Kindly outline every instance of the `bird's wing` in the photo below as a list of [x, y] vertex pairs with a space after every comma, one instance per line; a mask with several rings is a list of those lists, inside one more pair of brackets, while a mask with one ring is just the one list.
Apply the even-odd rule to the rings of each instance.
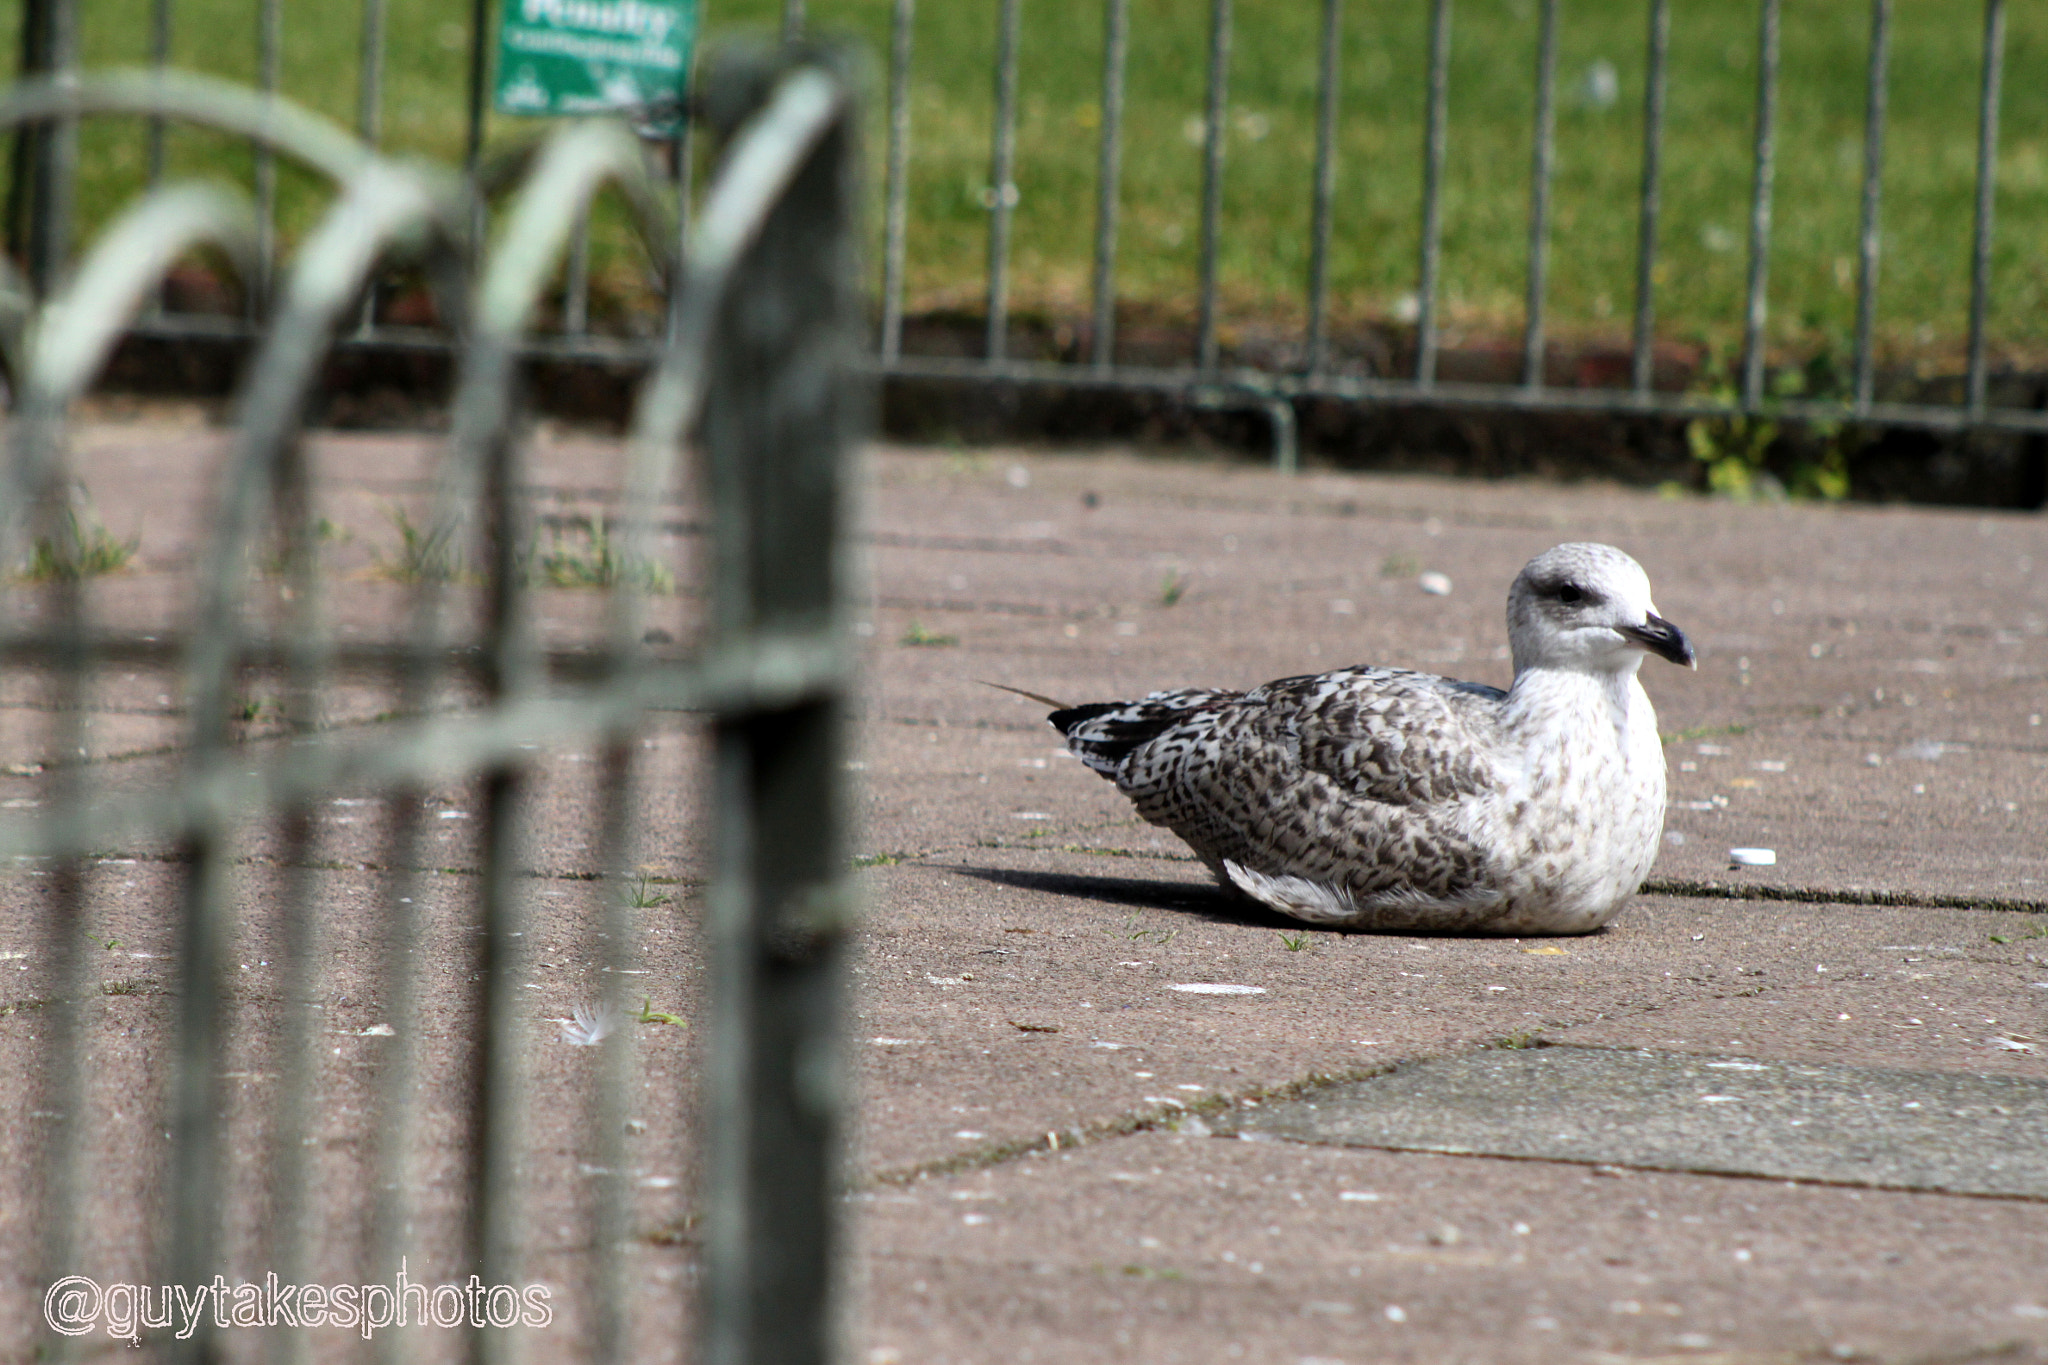
[[1119, 786], [1147, 820], [1174, 830], [1215, 865], [1227, 860], [1262, 873], [1294, 875], [1349, 887], [1363, 896], [1415, 893], [1437, 898], [1459, 896], [1485, 875], [1484, 860], [1452, 813], [1459, 797], [1491, 790], [1498, 782], [1486, 729], [1501, 694], [1400, 670], [1354, 669], [1279, 681], [1187, 709], [1125, 754], [1116, 775]]
[[1319, 675], [1284, 679], [1256, 688], [1244, 698], [1247, 720], [1275, 745], [1292, 751], [1302, 772], [1325, 774], [1347, 793], [1366, 800], [1399, 807], [1419, 807], [1491, 790], [1497, 782], [1491, 731], [1505, 695], [1496, 689], [1407, 670], [1353, 667]]

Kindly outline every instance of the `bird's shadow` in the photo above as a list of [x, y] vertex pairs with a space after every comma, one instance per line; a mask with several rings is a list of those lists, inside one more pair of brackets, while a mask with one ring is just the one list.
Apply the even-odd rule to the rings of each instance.
[[952, 866], [945, 870], [991, 883], [1032, 891], [1139, 908], [1159, 909], [1196, 915], [1207, 920], [1263, 928], [1292, 929], [1317, 928], [1281, 915], [1214, 885], [992, 867]]
[[[1415, 938], [1494, 939], [1492, 934], [1407, 928], [1385, 929], [1308, 923], [1279, 913], [1215, 885], [1016, 869], [952, 865], [943, 870], [998, 885], [1113, 904], [1196, 915], [1205, 920], [1253, 928]], [[1585, 937], [1599, 938], [1611, 935], [1613, 927], [1604, 925]]]

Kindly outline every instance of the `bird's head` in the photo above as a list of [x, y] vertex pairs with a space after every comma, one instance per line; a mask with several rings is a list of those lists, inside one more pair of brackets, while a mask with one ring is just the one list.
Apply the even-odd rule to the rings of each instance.
[[1696, 667], [1693, 647], [1681, 630], [1656, 612], [1646, 573], [1634, 559], [1609, 545], [1571, 542], [1552, 548], [1528, 562], [1510, 588], [1508, 606], [1509, 639], [1517, 675], [1532, 667], [1566, 668], [1592, 672], [1634, 672], [1646, 652], [1688, 667]]

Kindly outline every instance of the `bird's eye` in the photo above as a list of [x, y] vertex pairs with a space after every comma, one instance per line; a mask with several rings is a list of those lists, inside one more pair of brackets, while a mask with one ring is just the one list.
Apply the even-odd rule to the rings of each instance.
[[1557, 595], [1560, 602], [1568, 604], [1575, 604], [1581, 602], [1583, 595], [1581, 589], [1574, 585], [1568, 583], [1559, 587]]

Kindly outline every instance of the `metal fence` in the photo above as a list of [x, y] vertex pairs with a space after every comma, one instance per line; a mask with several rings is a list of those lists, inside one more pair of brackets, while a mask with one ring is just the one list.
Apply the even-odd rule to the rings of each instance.
[[[470, 238], [481, 216], [459, 174], [387, 159], [344, 131], [264, 95], [198, 79], [92, 77], [31, 82], [0, 95], [0, 128], [136, 114], [243, 135], [334, 182], [334, 206], [283, 268], [188, 573], [131, 601], [74, 498], [65, 416], [181, 254], [208, 244], [255, 272], [264, 256], [260, 213], [217, 190], [166, 185], [125, 212], [43, 301], [11, 270], [0, 284], [17, 404], [0, 498], [0, 713], [6, 746], [0, 847], [10, 985], [0, 1011], [10, 1121], [0, 1149], [15, 1256], [4, 1283], [10, 1357], [101, 1354], [132, 1333], [166, 1359], [674, 1358], [687, 1294], [707, 1361], [820, 1360], [830, 1353], [842, 943], [847, 926], [840, 736], [850, 667], [840, 628], [843, 458], [857, 431], [856, 118], [839, 58], [738, 52], [708, 66], [695, 105], [721, 151], [680, 254], [675, 199], [622, 126], [572, 124], [541, 146], [488, 254]], [[605, 592], [569, 596], [535, 587], [535, 500], [513, 392], [522, 340], [590, 197], [612, 184], [634, 205], [649, 250], [677, 279], [672, 316], [591, 535]], [[320, 469], [296, 427], [322, 363], [380, 267], [400, 257], [438, 277], [465, 323], [452, 431], [425, 467], [402, 557], [371, 587], [335, 577], [323, 561]], [[699, 833], [687, 810], [705, 808], [704, 1013], [680, 1022], [641, 999], [696, 998], [681, 957], [653, 958], [650, 935], [695, 933], [685, 889], [632, 872], [644, 850], [686, 861]], [[571, 963], [593, 992], [557, 1038], [537, 1023], [531, 974]], [[637, 1167], [633, 1133], [651, 1130], [702, 1173], [688, 1202]], [[634, 1059], [679, 1022], [701, 1024], [702, 1104], [688, 1105], [686, 1046], [668, 1041], [663, 1086]], [[679, 735], [707, 751], [701, 800], [663, 788], [697, 769], [654, 770], [655, 740]], [[542, 800], [587, 835], [588, 855], [542, 876]], [[278, 1317], [278, 1285], [319, 1284], [326, 1333]], [[127, 764], [87, 755], [135, 716], [152, 716], [159, 742], [121, 741]], [[545, 1080], [535, 1059], [562, 1040], [592, 1044], [588, 1066]], [[437, 843], [434, 794], [451, 792], [470, 836]], [[698, 576], [676, 561], [698, 521], [710, 542]], [[682, 503], [691, 446], [702, 454], [702, 501]], [[661, 1254], [684, 1263], [675, 1283], [646, 1272]], [[102, 980], [114, 960], [141, 962], [145, 977]], [[552, 1265], [538, 1305], [519, 1284]], [[338, 822], [376, 830], [346, 849]]]
[[[1342, 134], [1358, 116], [1342, 107], [1345, 71], [1367, 54], [1345, 49], [1346, 0], [1321, 0], [1314, 103], [1314, 157], [1298, 193], [1309, 206], [1305, 278], [1300, 296], [1267, 302], [1304, 318], [1298, 342], [1249, 359], [1223, 346], [1222, 259], [1231, 235], [1225, 204], [1237, 0], [1206, 0], [1207, 51], [1191, 343], [1185, 363], [1137, 362], [1118, 346], [1120, 244], [1132, 208], [1124, 178], [1131, 51], [1145, 24], [1186, 23], [1190, 9], [1133, 12], [1130, 0], [1103, 0], [1092, 252], [1083, 347], [1060, 360], [1013, 355], [1014, 244], [1020, 193], [1034, 191], [1019, 165], [1018, 113], [1033, 93], [1019, 77], [1025, 0], [974, 0], [994, 21], [980, 355], [922, 353], [904, 340], [919, 137], [913, 118], [918, 0], [748, 0], [748, 17], [779, 20], [787, 38], [813, 28], [865, 27], [888, 48], [877, 275], [873, 295], [877, 364], [884, 377], [1149, 392], [1269, 414], [1279, 460], [1292, 463], [1297, 406], [1312, 400], [1693, 418], [1742, 415], [1948, 430], [2048, 431], [2036, 384], [1997, 380], [1990, 327], [2007, 20], [2007, 0], [1982, 0], [1970, 221], [1958, 214], [1946, 243], [1968, 259], [1967, 335], [1954, 384], [1880, 387], [1878, 328], [1894, 0], [1870, 0], [1858, 226], [1851, 269], [1856, 313], [1837, 393], [1779, 395], [1769, 381], [1773, 258], [1783, 259], [1776, 191], [1786, 140], [1779, 104], [1784, 0], [1755, 0], [1753, 112], [1747, 130], [1748, 197], [1745, 232], [1727, 237], [1747, 253], [1739, 316], [1720, 319], [1742, 338], [1729, 385], [1713, 393], [1657, 373], [1659, 266], [1675, 230], [1702, 231], [1667, 209], [1669, 161], [1673, 10], [1670, 0], [1643, 0], [1641, 138], [1633, 273], [1610, 287], [1632, 317], [1625, 365], [1610, 383], [1559, 381], [1552, 267], [1559, 141], [1561, 0], [1535, 0], [1520, 374], [1499, 383], [1444, 376], [1444, 241], [1455, 207], [1446, 195], [1453, 45], [1461, 32], [1452, 0], [1429, 0], [1412, 319], [1389, 355], [1367, 364], [1335, 354], [1332, 246], [1346, 230], [1348, 200], [1337, 193]], [[17, 150], [14, 230], [32, 280], [47, 286], [63, 267], [74, 153], [61, 122]], [[591, 328], [588, 232], [578, 223], [554, 325], [526, 339], [527, 351], [604, 359], [645, 359], [647, 344]], [[78, 0], [26, 0], [23, 65], [30, 71], [66, 71], [76, 64]], [[387, 0], [366, 0], [361, 13], [357, 134], [376, 144], [385, 124]], [[450, 12], [466, 14], [465, 157], [471, 173], [484, 166], [489, 0], [465, 0]], [[243, 329], [261, 316], [274, 241], [275, 163], [260, 149], [253, 162], [259, 226], [258, 260]], [[342, 346], [444, 347], [447, 335], [383, 322], [367, 309]], [[258, 85], [278, 89], [284, 0], [257, 0]], [[153, 310], [137, 329], [169, 336], [222, 333], [223, 321]], [[175, 0], [151, 0], [150, 60], [168, 61]], [[145, 163], [152, 178], [164, 167], [162, 127], [151, 125]], [[707, 23], [729, 22], [738, 0], [706, 0]], [[681, 145], [669, 165], [687, 182], [692, 156]], [[1385, 165], [1346, 168], [1365, 182], [1390, 173]], [[2007, 226], [2014, 242], [2039, 234], [2036, 222]]]
[[[1295, 402], [1306, 399], [1701, 417], [1764, 412], [1803, 421], [1852, 421], [1943, 429], [2048, 430], [2048, 412], [1992, 403], [1987, 332], [2006, 21], [2005, 0], [1984, 0], [1966, 367], [1959, 403], [1878, 402], [1873, 338], [1878, 297], [1891, 0], [1871, 0], [1851, 381], [1845, 400], [1820, 402], [1775, 397], [1766, 387], [1766, 337], [1772, 246], [1782, 0], [1759, 0], [1741, 360], [1732, 399], [1653, 388], [1671, 19], [1671, 0], [1649, 0], [1632, 340], [1626, 387], [1566, 387], [1548, 380], [1546, 320], [1556, 133], [1558, 0], [1539, 0], [1520, 382], [1497, 384], [1447, 382], [1437, 377], [1453, 0], [1431, 0], [1419, 255], [1411, 372], [1365, 375], [1331, 372], [1329, 245], [1341, 211], [1335, 196], [1344, 0], [1322, 0], [1313, 172], [1302, 192], [1313, 204], [1301, 365], [1288, 372], [1223, 364], [1218, 341], [1219, 260], [1233, 40], [1233, 0], [1210, 0], [1195, 354], [1186, 368], [1141, 367], [1118, 361], [1116, 332], [1121, 154], [1131, 23], [1130, 0], [1105, 0], [1089, 355], [1077, 363], [1018, 360], [1007, 355], [1019, 87], [1017, 35], [1023, 0], [989, 0], [999, 9], [990, 150], [985, 353], [972, 359], [906, 354], [903, 344], [915, 0], [893, 0], [880, 358], [885, 373], [926, 378], [1125, 388], [1175, 393], [1213, 405], [1253, 407], [1271, 414], [1278, 463], [1294, 464]], [[789, 0], [790, 25], [802, 23], [802, 0]]]

